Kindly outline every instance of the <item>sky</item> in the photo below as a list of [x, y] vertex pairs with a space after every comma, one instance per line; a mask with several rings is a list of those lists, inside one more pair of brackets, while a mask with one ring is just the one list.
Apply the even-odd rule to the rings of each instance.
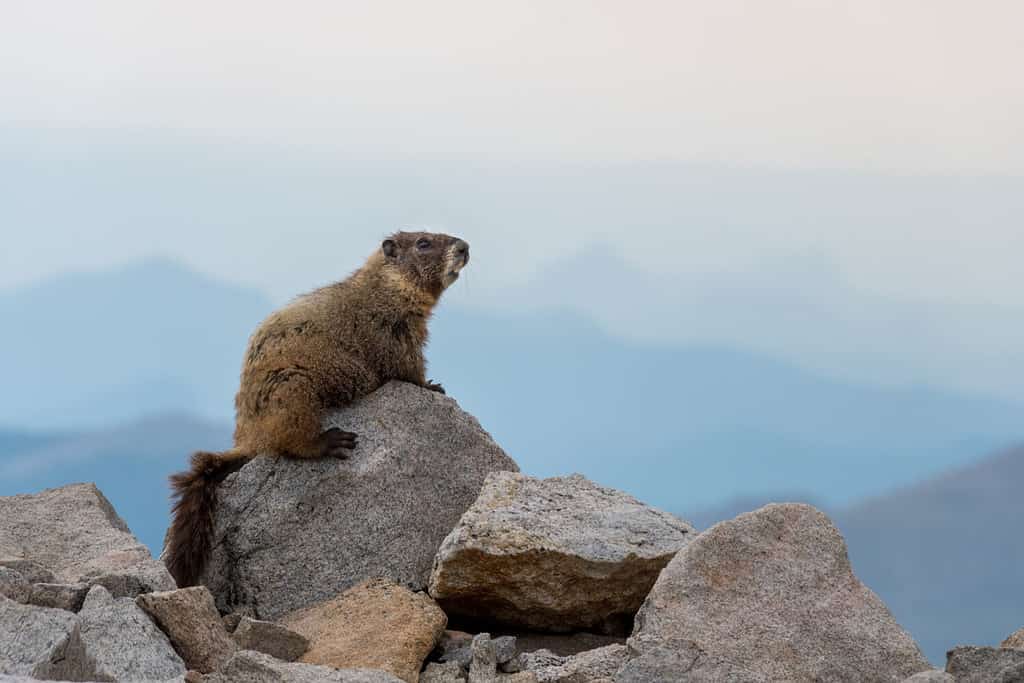
[[[534, 286], [553, 270], [583, 267], [581, 275], [532, 298], [583, 310], [617, 333], [665, 343], [710, 340], [755, 348], [828, 371], [898, 382], [924, 382], [1020, 398], [1024, 289], [1019, 286], [1024, 237], [1024, 42], [1024, 4], [998, 1], [718, 1], [714, 2], [338, 2], [270, 3], [0, 2], [0, 220], [6, 239], [0, 258], [0, 289], [10, 290], [71, 270], [106, 268], [161, 253], [231, 282], [258, 286], [278, 302], [349, 272], [396, 226], [425, 226], [462, 235], [473, 244], [474, 266], [453, 299], [465, 306], [523, 305], [506, 293]], [[630, 300], [588, 296], [594, 283], [612, 276], [647, 283], [671, 325], [632, 303], [646, 293], [626, 287]], [[765, 321], [749, 311], [782, 311]]]

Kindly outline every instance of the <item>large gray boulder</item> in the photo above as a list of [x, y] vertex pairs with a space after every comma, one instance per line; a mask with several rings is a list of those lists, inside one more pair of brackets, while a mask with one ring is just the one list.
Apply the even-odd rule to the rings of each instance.
[[883, 602], [853, 575], [842, 536], [826, 516], [811, 506], [800, 504], [773, 504], [716, 525], [690, 542], [663, 571], [636, 618], [635, 630], [629, 641], [629, 659], [616, 677], [617, 682], [682, 681], [902, 681], [915, 673], [931, 668], [910, 636], [895, 621]]
[[153, 559], [146, 547], [137, 540], [100, 491], [90, 482], [46, 490], [37, 494], [0, 497], [0, 567], [7, 567], [19, 572], [31, 583], [64, 584], [70, 592], [79, 584], [105, 586], [113, 595], [132, 597], [141, 593], [175, 588], [174, 582], [162, 563]]
[[1013, 648], [1001, 648], [969, 646], [958, 646], [948, 652], [946, 670], [957, 683], [1024, 683], [1024, 650]]
[[55, 662], [61, 659], [77, 622], [76, 615], [68, 611], [24, 605], [0, 595], [0, 674], [20, 675], [43, 678], [49, 673]]
[[385, 671], [366, 669], [336, 669], [324, 666], [296, 663], [285, 663], [263, 653], [243, 650], [235, 654], [220, 671], [204, 677], [203, 683], [403, 683], [402, 680]]
[[620, 491], [600, 486], [579, 475], [538, 480], [515, 472], [496, 472], [488, 477], [479, 496], [440, 547], [431, 576], [429, 592], [448, 614], [519, 628], [565, 632], [584, 630], [628, 634], [634, 616], [662, 569], [696, 533], [690, 524], [672, 515], [650, 507]]
[[472, 416], [462, 411], [452, 398], [402, 382], [392, 382], [347, 408], [330, 416], [325, 425], [358, 433], [359, 445], [347, 459], [298, 460], [261, 456], [225, 479], [218, 491], [214, 549], [200, 582], [210, 587], [222, 612], [241, 611], [260, 619], [275, 620], [286, 613], [329, 599], [370, 577], [387, 577], [416, 591], [426, 588], [433, 559], [443, 539], [476, 498], [488, 472], [519, 469]]
[[49, 669], [47, 677], [52, 680], [99, 681], [163, 681], [183, 676], [186, 672], [185, 666], [166, 636], [131, 598], [115, 598], [102, 586], [96, 585], [88, 593], [62, 658]]

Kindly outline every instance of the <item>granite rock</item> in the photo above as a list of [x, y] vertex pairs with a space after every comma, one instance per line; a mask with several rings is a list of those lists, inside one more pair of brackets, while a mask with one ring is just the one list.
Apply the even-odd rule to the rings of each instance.
[[663, 568], [695, 534], [693, 527], [679, 518], [646, 505], [620, 491], [596, 485], [580, 475], [539, 480], [513, 472], [495, 472], [488, 477], [479, 496], [441, 545], [431, 574], [429, 592], [449, 615], [512, 627], [554, 631], [597, 630], [608, 633], [629, 633], [634, 615]]
[[700, 680], [777, 681], [902, 681], [914, 673], [931, 669], [911, 637], [895, 621], [883, 602], [853, 575], [842, 536], [826, 516], [808, 504], [773, 504], [718, 524], [696, 537], [665, 568], [637, 616], [626, 663], [615, 677], [620, 683], [663, 680], [692, 681]]
[[103, 586], [95, 585], [89, 591], [61, 659], [50, 668], [47, 677], [52, 680], [163, 681], [185, 676], [186, 669], [182, 660], [175, 651], [167, 637], [135, 603], [132, 598], [115, 598]]
[[366, 579], [384, 576], [415, 591], [425, 589], [439, 544], [477, 497], [484, 479], [491, 471], [519, 469], [474, 418], [460, 409], [451, 397], [395, 380], [326, 419], [324, 425], [358, 433], [358, 446], [347, 459], [298, 460], [261, 455], [227, 478], [218, 489], [214, 549], [200, 583], [209, 586], [222, 613], [241, 611], [257, 619], [276, 620], [289, 612], [327, 600]]
[[402, 683], [400, 679], [385, 671], [366, 669], [339, 669], [308, 664], [282, 662], [266, 654], [253, 651], [239, 651], [226, 663], [222, 670], [205, 676], [204, 683]]
[[105, 497], [92, 483], [82, 483], [46, 490], [41, 493], [0, 497], [0, 565], [15, 569], [31, 583], [104, 585], [114, 596], [134, 596], [141, 593], [175, 588], [173, 580], [162, 563], [153, 559], [148, 550], [136, 539]]
[[373, 579], [360, 584], [331, 600], [287, 615], [279, 623], [309, 639], [309, 648], [299, 661], [304, 663], [330, 666], [337, 668], [364, 668], [385, 670], [410, 683], [415, 683], [425, 660], [440, 640], [447, 621], [445, 615], [429, 597], [421, 593], [415, 593], [387, 579]]
[[286, 662], [297, 661], [309, 648], [309, 642], [306, 637], [279, 624], [242, 617], [234, 631], [232, 636], [239, 648], [245, 650], [255, 650], [272, 656]]
[[1000, 645], [999, 647], [1020, 649], [1024, 649], [1024, 628], [1021, 628], [1006, 638]]
[[188, 669], [208, 673], [220, 668], [238, 648], [226, 630], [214, 603], [213, 597], [204, 585], [176, 590], [144, 594], [136, 597], [136, 604], [152, 618], [169, 639]]
[[77, 615], [63, 610], [44, 608], [22, 604], [0, 595], [0, 674], [27, 676], [42, 678], [47, 676], [53, 668], [53, 664], [62, 658], [77, 623]]
[[1024, 683], [1024, 650], [1013, 648], [1001, 648], [966, 646], [958, 646], [947, 653], [946, 672], [952, 676], [956, 683]]

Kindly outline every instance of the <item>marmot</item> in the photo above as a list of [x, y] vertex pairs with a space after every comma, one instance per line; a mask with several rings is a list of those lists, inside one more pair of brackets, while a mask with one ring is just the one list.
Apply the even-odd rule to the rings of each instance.
[[235, 399], [236, 421], [233, 449], [220, 453], [198, 452], [191, 457], [191, 469], [170, 477], [174, 501], [164, 560], [180, 588], [195, 584], [202, 572], [212, 540], [216, 485], [225, 477], [260, 453], [296, 458], [343, 457], [356, 445], [357, 434], [335, 429], [321, 430], [326, 411], [341, 407], [396, 378], [444, 393], [441, 386], [426, 379], [423, 351], [427, 338], [427, 321], [442, 292], [456, 280], [470, 258], [467, 242], [444, 234], [398, 232], [383, 241], [381, 248], [347, 279], [301, 296], [263, 321], [250, 338], [241, 373], [240, 388]]

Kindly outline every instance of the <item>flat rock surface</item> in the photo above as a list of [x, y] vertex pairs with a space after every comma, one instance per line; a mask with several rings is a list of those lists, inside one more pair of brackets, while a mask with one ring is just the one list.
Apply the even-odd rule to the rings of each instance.
[[508, 626], [551, 631], [597, 630], [609, 633], [628, 633], [636, 613], [664, 565], [696, 535], [692, 526], [677, 517], [648, 506], [622, 492], [594, 484], [580, 475], [539, 480], [513, 472], [499, 472], [489, 475], [479, 496], [440, 547], [432, 572], [429, 592], [449, 614]]
[[152, 618], [169, 639], [188, 669], [206, 673], [212, 672], [222, 666], [238, 648], [227, 631], [217, 610], [212, 596], [204, 585], [170, 591], [145, 594], [136, 597], [136, 604]]
[[343, 668], [364, 668], [385, 670], [410, 683], [415, 683], [424, 661], [440, 640], [446, 624], [446, 616], [429, 597], [421, 593], [415, 593], [386, 579], [373, 579], [354, 587], [332, 600], [292, 613], [281, 620], [282, 625], [306, 637], [311, 645], [300, 662]]
[[621, 683], [666, 680], [681, 681], [731, 680], [749, 682], [789, 681], [901, 681], [915, 673], [931, 669], [911, 637], [895, 621], [881, 600], [852, 574], [843, 537], [827, 517], [811, 506], [800, 504], [773, 504], [718, 524], [696, 537], [665, 568], [637, 616], [628, 661], [615, 679]]
[[77, 622], [77, 616], [70, 612], [21, 604], [0, 595], [0, 674], [42, 677], [49, 673], [53, 661], [61, 658]]
[[132, 598], [114, 598], [104, 587], [97, 585], [90, 590], [77, 617], [77, 622], [61, 661], [49, 671], [51, 680], [162, 681], [184, 676], [186, 668], [166, 636], [136, 604]]
[[947, 653], [946, 672], [953, 676], [956, 683], [1021, 683], [1024, 679], [1024, 650], [1013, 648], [1003, 648], [960, 646], [954, 648]]
[[285, 663], [263, 653], [252, 651], [240, 651], [231, 658], [221, 671], [204, 677], [204, 683], [402, 683], [400, 679], [385, 671], [365, 669], [335, 669], [323, 666], [298, 663]]
[[[153, 559], [147, 548], [138, 541], [95, 485], [84, 483], [46, 490], [37, 494], [0, 497], [0, 565], [16, 569], [31, 583], [41, 582], [71, 584], [103, 585], [115, 595], [133, 597], [139, 593], [176, 588], [173, 580], [162, 563]], [[36, 567], [34, 576], [26, 573], [26, 566]]]
[[232, 636], [240, 649], [247, 650], [255, 650], [272, 656], [283, 661], [290, 662], [298, 659], [309, 649], [309, 642], [306, 637], [279, 624], [275, 623], [251, 619], [243, 616], [239, 621]]
[[214, 551], [200, 582], [211, 588], [221, 612], [243, 611], [258, 619], [275, 620], [291, 611], [326, 600], [368, 578], [384, 576], [417, 591], [426, 588], [436, 550], [478, 494], [488, 472], [519, 469], [474, 418], [460, 409], [452, 398], [402, 382], [392, 382], [333, 416], [324, 424], [358, 433], [360, 443], [347, 459], [296, 460], [262, 456], [226, 478], [219, 489]]

